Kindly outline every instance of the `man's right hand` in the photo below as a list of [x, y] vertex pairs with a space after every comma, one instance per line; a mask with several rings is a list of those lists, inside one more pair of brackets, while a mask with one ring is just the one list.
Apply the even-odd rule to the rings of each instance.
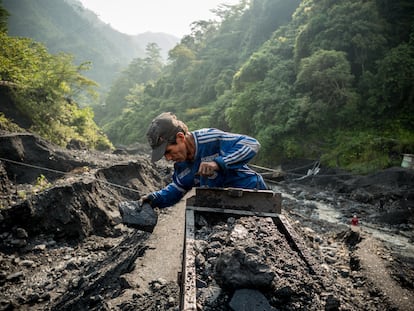
[[201, 176], [206, 176], [208, 177], [213, 175], [215, 171], [218, 171], [219, 169], [219, 168], [218, 164], [214, 161], [211, 161], [207, 162], [201, 162], [199, 167], [198, 174]]
[[151, 200], [152, 202], [151, 198], [152, 200], [152, 194], [146, 194], [148, 195], [141, 196], [141, 197], [138, 201], [140, 207], [142, 207], [143, 204], [147, 203], [151, 205], [152, 207]]
[[138, 201], [140, 207], [142, 207], [143, 204], [149, 202], [148, 198], [145, 194], [145, 196], [142, 196]]

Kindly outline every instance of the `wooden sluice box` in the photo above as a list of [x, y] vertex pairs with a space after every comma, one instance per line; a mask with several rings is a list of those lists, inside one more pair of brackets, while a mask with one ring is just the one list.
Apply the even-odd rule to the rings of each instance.
[[[199, 274], [200, 270], [200, 245], [206, 245], [207, 242], [199, 241], [200, 232], [209, 233], [207, 229], [208, 223], [221, 223], [223, 227], [233, 226], [237, 219], [252, 219], [266, 220], [271, 228], [285, 239], [283, 246], [296, 256], [295, 262], [300, 262], [308, 274], [315, 274], [316, 268], [304, 245], [303, 241], [293, 229], [286, 218], [281, 214], [282, 200], [281, 194], [268, 190], [256, 190], [221, 188], [202, 188], [195, 189], [195, 195], [188, 199], [186, 205], [186, 217], [182, 271], [179, 277], [181, 287], [180, 304], [180, 310], [193, 311], [203, 309], [200, 305], [200, 292], [205, 289], [206, 283]], [[213, 249], [204, 250], [204, 252], [218, 251]], [[214, 267], [211, 267], [210, 273], [214, 274]], [[228, 225], [229, 221], [234, 222]]]

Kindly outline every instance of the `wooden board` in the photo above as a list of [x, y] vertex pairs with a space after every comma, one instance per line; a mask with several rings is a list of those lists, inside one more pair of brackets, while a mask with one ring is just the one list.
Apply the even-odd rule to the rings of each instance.
[[302, 238], [298, 235], [285, 216], [279, 214], [278, 217], [274, 219], [275, 223], [278, 227], [279, 231], [283, 233], [288, 241], [292, 246], [298, 253], [302, 260], [306, 263], [308, 268], [311, 273], [316, 275], [321, 273], [320, 268], [316, 263], [306, 247], [304, 242]]
[[195, 195], [187, 200], [187, 206], [191, 206], [228, 209], [235, 210], [239, 210], [263, 213], [281, 213], [281, 193], [276, 193], [270, 190], [254, 190], [230, 188], [211, 188], [201, 187], [195, 189]]
[[194, 247], [195, 239], [195, 235], [194, 210], [186, 210], [186, 222], [185, 233], [184, 250], [183, 265], [181, 291], [182, 291], [181, 300], [181, 306], [180, 310], [185, 311], [197, 311], [196, 302], [196, 276], [195, 253]]

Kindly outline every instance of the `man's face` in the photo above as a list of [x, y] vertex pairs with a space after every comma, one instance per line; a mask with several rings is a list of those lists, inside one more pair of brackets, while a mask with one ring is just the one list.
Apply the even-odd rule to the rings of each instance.
[[174, 144], [168, 144], [166, 150], [164, 154], [166, 161], [182, 162], [186, 161], [187, 157], [187, 148], [185, 143], [185, 139], [184, 135], [179, 135], [183, 133], [178, 133], [176, 139], [176, 143]]

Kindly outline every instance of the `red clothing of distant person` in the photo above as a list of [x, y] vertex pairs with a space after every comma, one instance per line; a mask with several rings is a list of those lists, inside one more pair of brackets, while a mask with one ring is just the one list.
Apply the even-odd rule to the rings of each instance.
[[351, 224], [354, 226], [357, 226], [359, 222], [359, 221], [356, 215], [355, 214], [351, 220]]

